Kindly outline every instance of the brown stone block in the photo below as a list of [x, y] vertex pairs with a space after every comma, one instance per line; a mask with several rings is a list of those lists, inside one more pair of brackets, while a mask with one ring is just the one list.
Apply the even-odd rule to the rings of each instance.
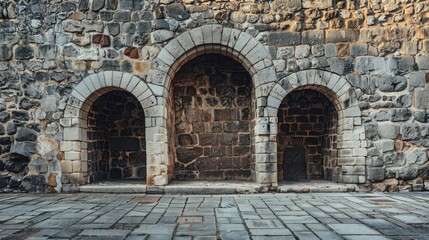
[[221, 157], [223, 158], [219, 158], [218, 163], [218, 169], [231, 169], [232, 167], [232, 159], [228, 157]]
[[209, 122], [213, 119], [212, 118], [210, 110], [196, 109], [186, 109], [186, 120], [189, 122]]
[[218, 161], [216, 158], [206, 157], [202, 157], [198, 159], [197, 160], [195, 164], [196, 165], [196, 169], [200, 170], [213, 170], [218, 169]]
[[124, 51], [124, 55], [125, 55], [133, 59], [138, 59], [139, 57], [139, 52], [138, 48], [132, 47], [127, 47]]
[[102, 47], [106, 47], [110, 46], [110, 39], [108, 35], [99, 34], [95, 34], [94, 36], [93, 34], [92, 41], [93, 43], [98, 44]]
[[246, 146], [239, 146], [237, 147], [233, 147], [233, 155], [236, 156], [243, 156], [247, 154], [250, 154], [250, 147]]
[[338, 51], [337, 55], [340, 57], [346, 57], [350, 55], [350, 49], [349, 44], [339, 43], [337, 45], [337, 53]]
[[50, 173], [50, 174], [48, 178], [48, 185], [52, 187], [56, 187], [57, 185], [56, 176], [59, 174], [57, 173], [54, 172]]
[[193, 134], [182, 134], [178, 136], [178, 141], [179, 145], [184, 146], [191, 146], [197, 144], [197, 136]]
[[214, 120], [217, 121], [233, 121], [240, 120], [240, 118], [239, 113], [237, 109], [215, 109], [214, 112]]
[[220, 144], [223, 145], [236, 145], [238, 142], [238, 135], [234, 133], [225, 133], [220, 135], [219, 134], [220, 140]]
[[200, 134], [198, 135], [199, 139], [199, 145], [202, 146], [209, 146], [218, 145], [217, 139], [217, 135], [215, 134]]

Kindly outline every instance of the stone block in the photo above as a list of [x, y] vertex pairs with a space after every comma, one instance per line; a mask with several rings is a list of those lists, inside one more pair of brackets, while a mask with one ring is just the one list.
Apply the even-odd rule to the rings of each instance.
[[393, 140], [397, 138], [399, 134], [400, 130], [400, 126], [399, 124], [389, 123], [379, 123], [378, 126], [378, 133], [380, 137], [380, 138], [389, 139], [393, 139]]
[[299, 45], [295, 47], [295, 57], [299, 59], [301, 58], [305, 58], [309, 56], [310, 54], [310, 46], [308, 45]]
[[403, 125], [402, 123], [401, 130], [402, 140], [411, 140], [418, 139], [420, 136], [420, 128], [418, 124], [416, 123], [404, 123]]
[[182, 3], [171, 3], [173, 4], [168, 4], [165, 8], [166, 15], [179, 21], [185, 20], [186, 19], [190, 17], [190, 14]]
[[120, 8], [124, 10], [137, 11], [142, 10], [144, 4], [145, 3], [139, 0], [119, 0], [119, 4]]
[[328, 9], [334, 7], [333, 2], [334, 1], [328, 0], [303, 0], [302, 2], [302, 6], [303, 8], [307, 8], [314, 9], [314, 8], [321, 9]]
[[[34, 54], [34, 51], [32, 47], [28, 45], [20, 45], [22, 46], [18, 46], [15, 50], [15, 58], [19, 60], [27, 60], [33, 58]], [[1, 47], [0, 50], [0, 59], [2, 58], [1, 55], [2, 55], [1, 51]]]
[[271, 46], [286, 46], [297, 45], [301, 43], [301, 37], [300, 33], [292, 32], [269, 32], [267, 38], [267, 44]]
[[44, 45], [40, 45], [38, 49], [38, 58], [43, 59], [49, 60], [53, 60], [57, 58], [59, 53], [57, 45], [50, 44], [46, 44]]
[[417, 178], [418, 174], [418, 168], [416, 167], [411, 166], [407, 166], [396, 170], [396, 178], [398, 179], [407, 180], [411, 180]]
[[402, 55], [413, 55], [417, 54], [417, 42], [403, 42], [402, 45], [402, 47], [400, 51]]
[[364, 56], [368, 54], [368, 45], [366, 44], [350, 44], [350, 55], [353, 56]]
[[368, 180], [372, 180], [377, 181], [383, 180], [385, 177], [385, 169], [381, 167], [368, 167], [367, 170], [367, 176]]
[[417, 65], [420, 70], [429, 70], [429, 56], [427, 55], [420, 55], [416, 56], [416, 61]]
[[319, 44], [324, 44], [325, 42], [325, 31], [321, 30], [309, 30], [311, 31], [306, 31], [302, 32], [302, 44], [314, 45]]
[[170, 40], [174, 35], [175, 34], [171, 31], [167, 30], [155, 30], [157, 31], [153, 31], [150, 35], [151, 42], [152, 44], [161, 43]]
[[407, 164], [416, 164], [421, 165], [427, 162], [428, 158], [428, 150], [426, 149], [416, 149], [406, 155], [406, 160]]
[[391, 109], [390, 112], [391, 117], [391, 121], [395, 122], [406, 121], [410, 118], [411, 114], [411, 111], [407, 108], [394, 108], [396, 109]]
[[421, 109], [425, 109], [429, 108], [429, 86], [428, 84], [425, 88], [421, 88], [415, 89], [415, 107]]
[[327, 42], [330, 43], [350, 42], [354, 42], [358, 41], [359, 37], [359, 31], [357, 30], [328, 30], [327, 33]]
[[381, 76], [378, 80], [378, 86], [380, 90], [380, 91], [387, 92], [398, 92], [404, 90], [407, 86], [407, 81], [405, 77], [401, 76]]
[[131, 20], [131, 12], [129, 11], [116, 11], [113, 16], [113, 21], [116, 22], [130, 22]]
[[328, 59], [330, 67], [330, 70], [333, 72], [341, 75], [349, 73], [353, 70], [353, 59], [349, 58], [343, 58], [333, 57], [329, 59]]

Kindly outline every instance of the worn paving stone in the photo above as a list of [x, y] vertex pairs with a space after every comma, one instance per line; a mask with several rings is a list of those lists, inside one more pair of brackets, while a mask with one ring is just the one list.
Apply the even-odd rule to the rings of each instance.
[[328, 226], [332, 228], [335, 231], [340, 234], [347, 235], [375, 235], [380, 234], [380, 233], [363, 224], [328, 224]]
[[[23, 194], [7, 194], [0, 196], [0, 216], [11, 216], [0, 224], [0, 236], [9, 239], [139, 239], [192, 239], [207, 240], [220, 238], [233, 240], [248, 239], [260, 240], [265, 239], [324, 239], [328, 240], [345, 239], [429, 239], [429, 233], [426, 222], [429, 215], [429, 193], [402, 194], [365, 194], [357, 193], [335, 194], [291, 194], [215, 195], [190, 196], [182, 195], [160, 195], [157, 203], [140, 203], [133, 201], [135, 195], [70, 194], [66, 197], [59, 195], [37, 195], [33, 197]], [[178, 216], [202, 216], [202, 223], [176, 223]], [[381, 204], [373, 199], [382, 200]], [[45, 207], [48, 211], [44, 212]]]

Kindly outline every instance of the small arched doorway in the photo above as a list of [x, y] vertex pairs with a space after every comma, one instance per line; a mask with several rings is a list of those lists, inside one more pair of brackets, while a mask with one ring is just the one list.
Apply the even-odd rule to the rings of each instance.
[[174, 170], [173, 179], [180, 180], [251, 180], [252, 158], [251, 140], [252, 100], [253, 89], [251, 76], [241, 64], [231, 58], [218, 54], [206, 54], [195, 58], [182, 66], [173, 79], [169, 97], [170, 107], [169, 115], [170, 123], [170, 142], [174, 143], [171, 150], [174, 160]]
[[289, 93], [282, 101], [278, 111], [278, 122], [279, 126], [277, 155], [278, 161], [279, 181], [286, 181], [325, 180], [333, 180], [333, 173], [337, 164], [337, 140], [338, 114], [331, 100], [317, 90], [305, 89], [300, 88]]
[[140, 103], [135, 96], [126, 91], [118, 89], [114, 89], [103, 94], [96, 99], [90, 107], [87, 116], [87, 142], [88, 164], [88, 181], [92, 182], [106, 180], [121, 180], [138, 179], [142, 181], [146, 181], [146, 157], [145, 126], [145, 118], [143, 109]]

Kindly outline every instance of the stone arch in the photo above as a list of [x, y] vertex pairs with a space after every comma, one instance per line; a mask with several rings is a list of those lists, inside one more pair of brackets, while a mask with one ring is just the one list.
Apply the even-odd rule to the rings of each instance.
[[[145, 115], [146, 128], [150, 129], [153, 112], [152, 108], [156, 105], [156, 99], [153, 94], [151, 87], [142, 79], [131, 74], [114, 71], [104, 71], [96, 74], [92, 74], [83, 79], [80, 83], [75, 86], [68, 99], [63, 116], [60, 120], [61, 125], [63, 128], [63, 135], [59, 150], [64, 152], [64, 157], [61, 163], [63, 177], [63, 184], [70, 184], [72, 189], [82, 184], [88, 183], [88, 179], [87, 128], [87, 121], [88, 113], [92, 105], [99, 97], [108, 92], [116, 90], [122, 90], [131, 93], [140, 103], [144, 111]], [[149, 148], [146, 155], [151, 156]]]
[[[312, 69], [293, 73], [277, 81], [267, 96], [266, 107], [264, 112], [268, 123], [266, 128], [272, 130], [266, 134], [274, 138], [277, 134], [277, 114], [280, 104], [287, 94], [295, 90], [304, 89], [309, 89], [318, 91], [324, 94], [334, 105], [338, 114], [338, 140], [337, 144], [338, 154], [337, 164], [340, 172], [337, 182], [354, 183], [362, 183], [366, 181], [365, 176], [365, 156], [367, 155], [365, 135], [361, 117], [362, 113], [358, 105], [357, 97], [351, 84], [345, 78], [334, 73], [321, 70], [316, 70]], [[273, 144], [272, 148], [277, 149], [277, 145], [274, 140]], [[277, 155], [271, 157], [277, 162]]]
[[[259, 124], [259, 118], [263, 115], [262, 104], [267, 92], [277, 80], [276, 73], [270, 55], [264, 46], [256, 39], [245, 32], [219, 25], [206, 25], [185, 32], [168, 42], [152, 62], [151, 70], [146, 81], [156, 86], [153, 90], [158, 99], [157, 111], [159, 119], [156, 123], [154, 130], [158, 137], [158, 141], [154, 142], [153, 147], [159, 152], [153, 156], [155, 166], [152, 167], [152, 179], [148, 180], [148, 186], [162, 186], [166, 185], [171, 177], [173, 165], [171, 159], [169, 159], [168, 134], [168, 129], [166, 125], [168, 116], [166, 106], [171, 83], [176, 73], [184, 64], [198, 56], [205, 54], [220, 54], [231, 58], [242, 64], [251, 76], [253, 84], [255, 96], [255, 125]], [[266, 174], [258, 170], [264, 168], [255, 165], [255, 174], [254, 178], [256, 182], [271, 185], [272, 181], [277, 178], [270, 173]], [[254, 140], [257, 141], [257, 134], [254, 134]]]
[[184, 32], [170, 42], [169, 41], [152, 62], [152, 69], [148, 76], [147, 81], [163, 88], [158, 90], [155, 94], [166, 97], [172, 80], [176, 72], [188, 61], [198, 56], [211, 53], [224, 55], [230, 57], [242, 64], [252, 77], [256, 93], [256, 98], [263, 96], [263, 87], [269, 85], [277, 81], [276, 73], [270, 55], [264, 46], [256, 39], [247, 33], [231, 28], [226, 28], [220, 25], [207, 25]]

